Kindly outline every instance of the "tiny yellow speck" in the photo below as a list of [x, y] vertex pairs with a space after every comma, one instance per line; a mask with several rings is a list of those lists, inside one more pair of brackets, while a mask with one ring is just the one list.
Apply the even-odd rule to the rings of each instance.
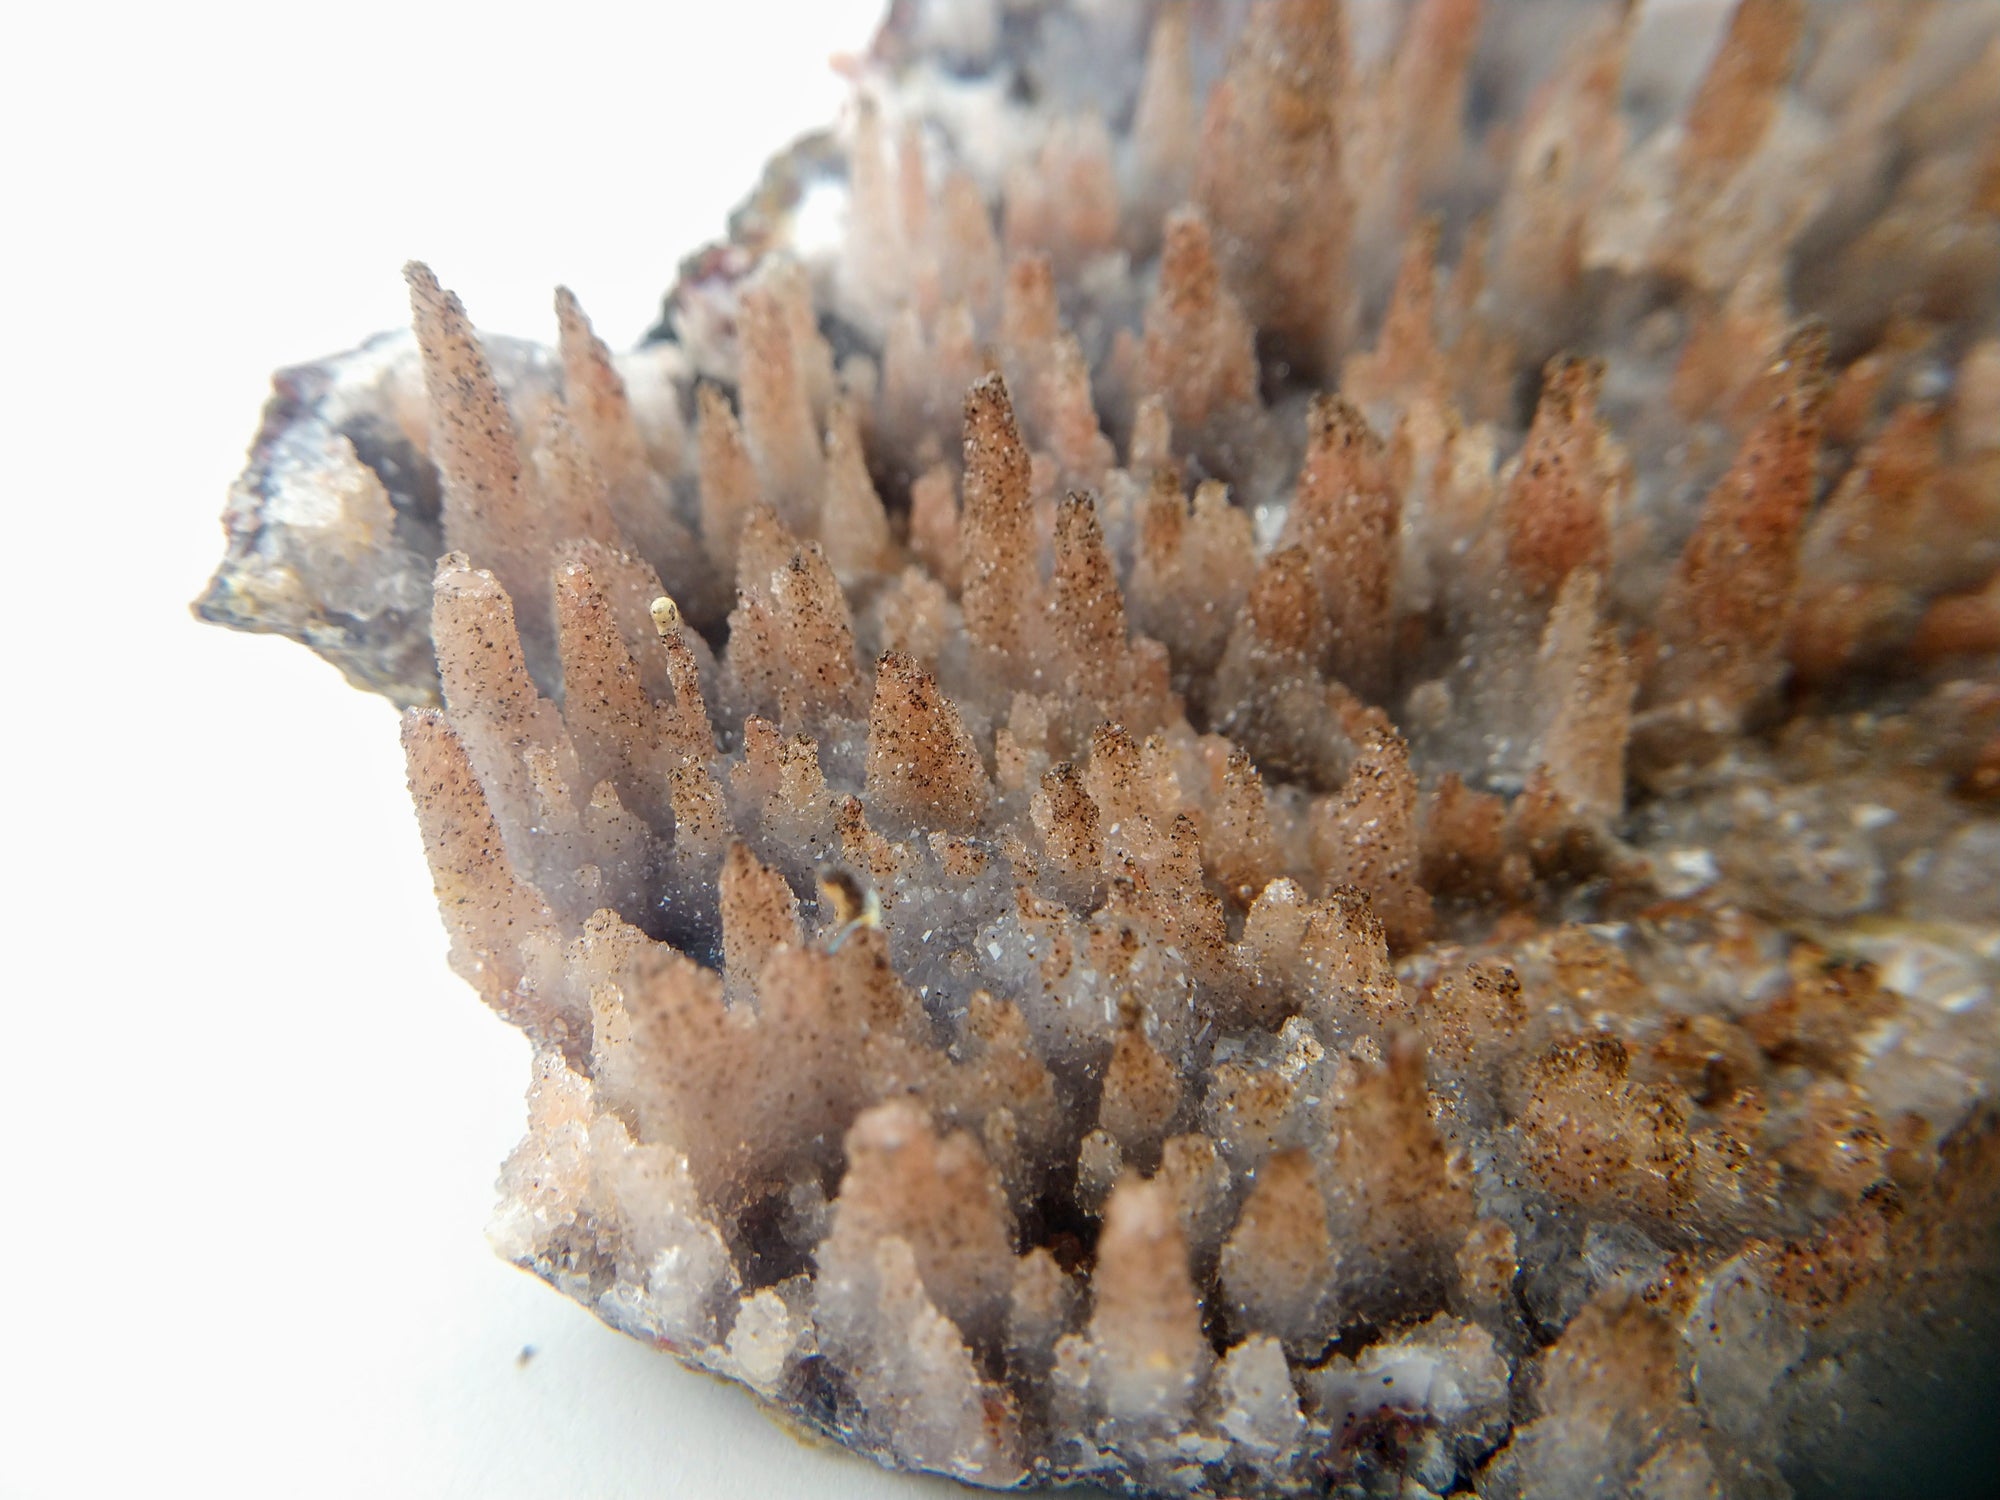
[[836, 930], [828, 951], [837, 951], [847, 937], [859, 928], [880, 926], [881, 916], [880, 898], [874, 889], [866, 886], [849, 870], [837, 865], [824, 865], [818, 872], [818, 885], [822, 899]]

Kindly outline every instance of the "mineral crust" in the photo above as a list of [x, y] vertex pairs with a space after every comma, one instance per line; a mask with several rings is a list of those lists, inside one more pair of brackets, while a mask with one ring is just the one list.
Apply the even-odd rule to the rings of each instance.
[[414, 331], [283, 377], [228, 515], [230, 553], [200, 612], [300, 638], [400, 704], [416, 809], [458, 972], [536, 1047], [527, 1137], [503, 1169], [497, 1247], [598, 1314], [880, 1461], [1000, 1487], [1083, 1481], [1155, 1495], [1765, 1496], [1889, 1492], [1894, 1476], [1944, 1476], [1990, 1418], [2000, 1252], [2000, 7], [1990, 3], [1513, 0], [903, 0], [862, 63], [848, 117], [778, 160], [721, 244], [688, 261], [651, 345], [614, 357], [563, 291], [551, 350], [486, 339], [426, 267], [409, 268]]

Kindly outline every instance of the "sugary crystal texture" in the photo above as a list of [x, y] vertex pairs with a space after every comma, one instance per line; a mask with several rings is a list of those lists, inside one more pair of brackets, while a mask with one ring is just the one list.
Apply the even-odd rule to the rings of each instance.
[[203, 613], [300, 637], [403, 705], [410, 782], [457, 971], [536, 1047], [528, 1135], [503, 1170], [499, 1249], [622, 1327], [880, 1460], [998, 1487], [1086, 1480], [1154, 1495], [1771, 1496], [1869, 1487], [1976, 1430], [1923, 1424], [1988, 1377], [2000, 1210], [2000, 6], [1413, 0], [918, 0], [894, 9], [839, 126], [780, 161], [720, 247], [688, 263], [654, 343], [613, 357], [564, 291], [550, 351], [485, 338], [426, 267], [409, 268], [414, 331], [285, 378], [229, 514], [231, 551]]

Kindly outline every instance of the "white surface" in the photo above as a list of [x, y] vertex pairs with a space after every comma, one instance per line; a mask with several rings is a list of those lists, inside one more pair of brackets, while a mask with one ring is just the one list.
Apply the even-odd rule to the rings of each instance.
[[767, 154], [838, 106], [828, 54], [866, 42], [874, 1], [423, 8], [344, 2], [336, 6], [14, 6], [0, 25], [0, 256], [11, 296], [0, 368], [0, 477], [10, 521], [5, 617], [5, 969], [0, 1182], [0, 1496], [909, 1496], [957, 1492], [793, 1443], [742, 1396], [619, 1337], [489, 1253], [482, 1237], [496, 1167], [520, 1131], [527, 1052], [444, 968], [444, 948], [402, 783], [393, 712], [294, 645], [196, 626], [185, 610], [221, 551], [217, 517], [276, 367], [335, 351], [406, 317], [399, 265], [426, 256], [488, 328], [547, 337], [552, 285], [567, 280], [614, 344], [638, 337], [683, 252], [715, 233]]

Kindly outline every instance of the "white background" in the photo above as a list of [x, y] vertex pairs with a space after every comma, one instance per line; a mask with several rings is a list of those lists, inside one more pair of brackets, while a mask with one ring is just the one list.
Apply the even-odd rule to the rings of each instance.
[[527, 1050], [452, 977], [403, 785], [394, 713], [295, 645], [197, 626], [186, 612], [222, 549], [218, 515], [276, 368], [335, 351], [406, 318], [400, 264], [426, 257], [487, 328], [547, 338], [553, 285], [571, 284], [614, 346], [637, 340], [684, 251], [714, 235], [771, 151], [833, 116], [844, 93], [826, 61], [868, 40], [875, 0], [421, 7], [346, 0], [304, 6], [11, 4], [0, 22], [0, 425], [5, 691], [0, 728], [0, 938], [0, 1285], [0, 1496], [910, 1496], [956, 1492], [790, 1441], [741, 1395], [616, 1335], [489, 1252], [482, 1237], [498, 1163], [521, 1131]]

